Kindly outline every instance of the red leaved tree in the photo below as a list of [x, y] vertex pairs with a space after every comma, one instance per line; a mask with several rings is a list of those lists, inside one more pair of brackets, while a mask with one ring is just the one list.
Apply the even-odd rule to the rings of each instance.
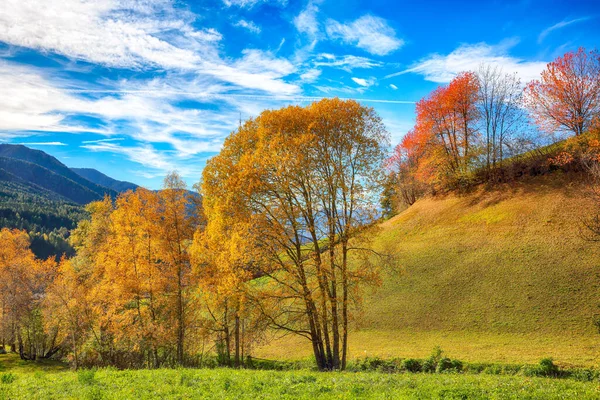
[[526, 103], [531, 114], [539, 126], [547, 131], [564, 130], [574, 132], [577, 136], [587, 131], [594, 121], [600, 115], [600, 54], [597, 50], [587, 51], [583, 48], [579, 48], [577, 52], [570, 52], [548, 64], [546, 68], [541, 75], [541, 79], [530, 82], [525, 90]]

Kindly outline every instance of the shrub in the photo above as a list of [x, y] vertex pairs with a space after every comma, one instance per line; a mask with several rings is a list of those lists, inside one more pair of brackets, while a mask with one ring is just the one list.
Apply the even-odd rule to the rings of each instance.
[[527, 376], [557, 377], [560, 375], [560, 371], [558, 367], [553, 362], [552, 358], [543, 358], [537, 366], [531, 366], [523, 368], [523, 374]]
[[586, 382], [594, 381], [599, 379], [599, 371], [589, 368], [585, 368], [587, 369], [578, 369], [574, 370], [571, 372], [571, 376], [573, 379], [581, 381]]
[[461, 372], [463, 368], [462, 362], [458, 360], [452, 360], [446, 357], [440, 359], [437, 363], [436, 370], [437, 373], [448, 372]]
[[422, 371], [425, 372], [431, 373], [436, 372], [438, 363], [442, 358], [443, 352], [439, 346], [435, 347], [432, 353], [429, 358], [424, 361], [422, 367]]
[[486, 373], [486, 369], [487, 369], [493, 365], [494, 364], [482, 363], [465, 363], [462, 368], [463, 372], [468, 373], [475, 374]]
[[367, 357], [360, 359], [358, 359], [347, 368], [350, 371], [376, 371], [388, 373], [392, 373], [399, 372], [402, 368], [402, 364], [401, 360], [396, 358], [387, 360], [379, 357]]
[[541, 373], [545, 376], [557, 376], [559, 372], [559, 368], [553, 362], [552, 358], [545, 358], [540, 361], [539, 366], [540, 367], [538, 367]]
[[407, 371], [410, 372], [416, 373], [417, 372], [421, 372], [422, 368], [422, 364], [420, 360], [414, 359], [405, 359], [402, 363], [402, 368]]

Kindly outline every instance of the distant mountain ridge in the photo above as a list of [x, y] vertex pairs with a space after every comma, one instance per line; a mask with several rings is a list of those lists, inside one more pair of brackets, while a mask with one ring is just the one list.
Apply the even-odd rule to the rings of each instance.
[[53, 157], [42, 151], [31, 149], [22, 145], [0, 144], [0, 168], [28, 183], [37, 185], [54, 192], [75, 203], [83, 205], [102, 198], [107, 194], [114, 197], [119, 193], [115, 190], [96, 184], [75, 172]]
[[82, 177], [96, 184], [113, 190], [117, 192], [124, 192], [128, 190], [135, 190], [140, 186], [130, 182], [116, 180], [106, 175], [95, 169], [91, 168], [71, 168], [72, 172], [73, 171]]
[[69, 168], [57, 159], [40, 150], [31, 149], [22, 145], [0, 144], [0, 228], [21, 229], [25, 230], [30, 234], [32, 251], [40, 258], [46, 258], [50, 256], [59, 257], [63, 254], [70, 255], [75, 253], [68, 241], [69, 233], [86, 214], [83, 205], [108, 195], [114, 198], [121, 192], [139, 187], [132, 183], [115, 180], [93, 169], [83, 168]]

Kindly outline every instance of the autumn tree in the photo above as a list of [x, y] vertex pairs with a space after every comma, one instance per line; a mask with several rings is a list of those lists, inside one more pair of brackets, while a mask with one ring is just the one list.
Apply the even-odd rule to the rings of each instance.
[[8, 344], [12, 347], [13, 351], [17, 351], [22, 359], [48, 358], [58, 351], [58, 345], [57, 341], [58, 331], [56, 326], [47, 327], [44, 323], [41, 308], [41, 302], [46, 288], [52, 280], [56, 270], [56, 264], [53, 258], [46, 261], [36, 259], [30, 248], [30, 239], [26, 232], [22, 231], [3, 228], [0, 232], [0, 289], [0, 334], [2, 338], [2, 345]]
[[[452, 80], [448, 86], [440, 86], [427, 96], [419, 101], [416, 106], [416, 123], [413, 135], [415, 140], [405, 146], [401, 146], [398, 150], [408, 150], [408, 145], [419, 146], [420, 159], [418, 165], [423, 182], [433, 187], [451, 187], [466, 181], [469, 175], [477, 161], [480, 153], [480, 147], [478, 146], [479, 134], [477, 127], [478, 113], [477, 105], [479, 93], [478, 81], [476, 75], [470, 72], [460, 74]], [[396, 154], [396, 160], [403, 159], [402, 155]], [[409, 150], [414, 154], [416, 146]]]
[[481, 65], [477, 72], [478, 85], [479, 89], [478, 103], [480, 123], [484, 136], [484, 144], [485, 166], [488, 179], [490, 179], [499, 164], [503, 161], [507, 148], [511, 143], [511, 139], [515, 137], [520, 130], [524, 129], [524, 114], [522, 108], [522, 89], [520, 80], [516, 74], [504, 73], [500, 67], [489, 65]]
[[173, 293], [175, 301], [174, 307], [170, 307], [176, 327], [176, 357], [178, 365], [183, 365], [185, 361], [186, 330], [191, 312], [190, 307], [192, 299], [192, 293], [196, 288], [196, 284], [190, 261], [190, 254], [189, 249], [199, 221], [195, 210], [189, 207], [192, 203], [186, 185], [177, 173], [173, 172], [165, 178], [163, 188], [159, 193], [160, 220], [155, 222], [160, 240], [158, 244], [161, 257], [166, 272], [165, 276]]
[[250, 244], [239, 225], [234, 230], [230, 227], [244, 222], [230, 219], [230, 215], [216, 211], [220, 207], [217, 203], [204, 199], [204, 211], [209, 215], [215, 214], [218, 218], [212, 218], [206, 229], [197, 231], [191, 251], [191, 258], [196, 269], [203, 306], [198, 312], [198, 319], [203, 321], [205, 328], [211, 332], [215, 340], [215, 348], [220, 364], [230, 365], [232, 360], [231, 354], [233, 353], [233, 363], [236, 367], [241, 365], [245, 355], [247, 355], [254, 336], [259, 335], [262, 330], [261, 319], [247, 300], [250, 281], [257, 276], [253, 270]]
[[540, 80], [534, 80], [528, 84], [525, 91], [527, 106], [531, 114], [540, 127], [547, 131], [564, 130], [580, 135], [587, 131], [595, 119], [599, 118], [600, 112], [600, 55], [597, 50], [588, 51], [580, 47], [576, 52], [569, 52], [548, 64], [546, 68], [541, 74]]
[[[72, 235], [72, 242], [77, 251], [77, 256], [61, 265], [58, 276], [48, 292], [47, 309], [56, 308], [55, 317], [70, 335], [64, 339], [71, 349], [75, 364], [159, 367], [163, 364], [181, 365], [186, 363], [186, 349], [193, 348], [197, 326], [191, 326], [197, 282], [189, 257], [189, 248], [198, 225], [195, 204], [180, 177], [173, 173], [166, 178], [163, 190], [157, 192], [141, 188], [121, 194], [115, 201], [109, 198], [86, 206], [91, 219], [82, 221]], [[86, 360], [79, 358], [80, 348], [87, 348]]]
[[[415, 203], [418, 198], [426, 192], [428, 186], [425, 182], [429, 181], [431, 174], [427, 169], [427, 163], [422, 161], [429, 155], [427, 153], [432, 136], [428, 130], [421, 129], [418, 125], [405, 135], [402, 140], [395, 148], [391, 156], [387, 159], [386, 164], [389, 174], [389, 178], [396, 188], [397, 195], [396, 202], [400, 202], [405, 206], [409, 206]], [[398, 203], [394, 207], [399, 208]]]
[[73, 261], [62, 258], [59, 264], [56, 275], [46, 290], [43, 302], [44, 322], [51, 327], [56, 327], [58, 331], [56, 343], [60, 346], [61, 354], [66, 355], [71, 361], [73, 366], [76, 370], [80, 365], [79, 356], [80, 348], [86, 341], [93, 322], [91, 318], [93, 314], [87, 296], [89, 289], [85, 271], [78, 269]]
[[[245, 237], [249, 249], [246, 267], [256, 270], [263, 283], [250, 294], [272, 327], [303, 336], [311, 341], [319, 369], [344, 369], [346, 361], [350, 301], [362, 282], [372, 279], [376, 274], [367, 257], [359, 257], [368, 249], [353, 244], [364, 226], [377, 216], [374, 196], [382, 179], [381, 170], [387, 133], [375, 112], [354, 102], [331, 99], [318, 102], [306, 107], [288, 107], [280, 110], [263, 112], [258, 118], [248, 121], [227, 139], [220, 154], [209, 161], [203, 175], [202, 189], [208, 217], [207, 232], [214, 223], [227, 229], [230, 235]], [[224, 219], [229, 219], [230, 223], [222, 224]], [[352, 253], [356, 262], [350, 263]]]

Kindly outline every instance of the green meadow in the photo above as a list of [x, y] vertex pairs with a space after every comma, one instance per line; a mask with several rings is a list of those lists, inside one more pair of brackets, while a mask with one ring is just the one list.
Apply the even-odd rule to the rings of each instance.
[[596, 382], [582, 382], [572, 379], [543, 378], [512, 375], [442, 373], [438, 374], [412, 373], [356, 372], [317, 372], [309, 370], [278, 371], [264, 370], [206, 369], [115, 370], [109, 369], [70, 371], [64, 370], [58, 365], [42, 365], [37, 368], [30, 363], [21, 363], [14, 360], [14, 355], [2, 355], [0, 359], [0, 399], [134, 399], [138, 400], [160, 398], [185, 399], [351, 399], [355, 398], [374, 399], [595, 399], [600, 396], [600, 389]]

